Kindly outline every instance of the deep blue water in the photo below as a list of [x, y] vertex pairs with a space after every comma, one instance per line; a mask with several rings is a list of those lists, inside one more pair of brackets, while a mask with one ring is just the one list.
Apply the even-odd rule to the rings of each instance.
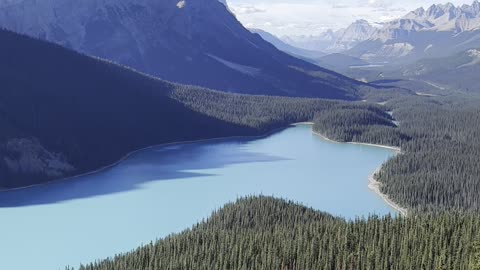
[[116, 166], [94, 174], [27, 189], [0, 193], [0, 269], [14, 270], [19, 269], [51, 270], [62, 269], [67, 265], [74, 266], [118, 253], [128, 251], [140, 245], [175, 232], [179, 232], [210, 215], [213, 210], [240, 197], [253, 194], [271, 195], [297, 201], [320, 210], [349, 218], [375, 213], [380, 214], [395, 213], [378, 196], [368, 189], [368, 176], [395, 152], [386, 149], [367, 146], [328, 142], [312, 134], [310, 126], [303, 125], [287, 129], [263, 139], [253, 140], [232, 139], [152, 148], [135, 153]]

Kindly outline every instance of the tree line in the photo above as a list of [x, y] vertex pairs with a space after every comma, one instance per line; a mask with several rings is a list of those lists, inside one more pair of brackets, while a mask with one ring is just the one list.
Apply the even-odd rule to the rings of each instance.
[[[480, 165], [480, 97], [473, 95], [453, 95], [442, 97], [408, 97], [394, 98], [385, 105], [387, 111], [391, 111], [393, 118], [383, 114], [374, 114], [359, 110], [343, 109], [317, 114], [314, 129], [319, 132], [335, 140], [363, 142], [401, 147], [403, 153], [388, 161], [377, 177], [382, 184], [382, 191], [395, 201], [403, 206], [420, 211], [456, 210], [479, 211], [480, 207]], [[392, 122], [395, 118], [399, 126]]]

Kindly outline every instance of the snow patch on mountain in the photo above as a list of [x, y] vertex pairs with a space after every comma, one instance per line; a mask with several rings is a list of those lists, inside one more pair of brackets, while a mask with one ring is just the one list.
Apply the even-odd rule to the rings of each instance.
[[221, 58], [211, 54], [207, 54], [208, 56], [217, 61], [230, 68], [231, 69], [253, 77], [259, 75], [261, 70], [257, 68], [239, 64]]
[[186, 1], [184, 0], [182, 0], [177, 3], [177, 7], [180, 8], [180, 9], [185, 7], [186, 3]]
[[458, 69], [475, 65], [480, 64], [480, 50], [476, 49], [471, 49], [466, 52], [467, 54], [471, 59], [471, 61], [465, 64], [463, 64], [457, 67], [457, 69]]

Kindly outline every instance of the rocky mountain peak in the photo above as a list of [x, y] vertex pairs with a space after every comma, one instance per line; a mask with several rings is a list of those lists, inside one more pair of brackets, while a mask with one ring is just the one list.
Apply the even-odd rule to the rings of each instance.
[[435, 4], [431, 6], [426, 10], [420, 8], [407, 14], [403, 19], [408, 19], [414, 21], [418, 24], [423, 25], [422, 29], [433, 31], [447, 31], [458, 32], [474, 30], [480, 28], [480, 2], [476, 0], [470, 5], [463, 5], [458, 7], [451, 3], [443, 4]]
[[409, 13], [407, 16], [414, 17], [418, 16], [419, 17], [424, 16], [426, 11], [423, 7], [421, 7]]

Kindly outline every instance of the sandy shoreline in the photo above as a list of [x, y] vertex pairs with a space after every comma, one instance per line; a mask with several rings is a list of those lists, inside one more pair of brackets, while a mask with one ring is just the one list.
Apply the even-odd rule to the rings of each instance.
[[362, 145], [376, 147], [383, 148], [391, 150], [393, 150], [398, 153], [401, 153], [401, 149], [399, 147], [391, 146], [376, 144], [365, 143], [355, 142], [341, 142], [330, 139], [322, 134], [317, 132], [315, 132], [312, 128], [312, 133], [313, 133], [321, 138], [330, 142], [344, 144], [349, 144]]
[[[371, 190], [385, 201], [387, 204], [401, 215], [406, 217], [408, 214], [408, 210], [400, 206], [390, 199], [386, 194], [382, 193], [380, 188], [382, 183], [378, 182], [375, 178], [375, 175], [382, 169], [379, 166], [368, 178], [369, 182], [368, 186], [370, 190]], [[368, 146], [377, 147], [393, 150], [398, 154], [402, 153], [399, 147], [388, 146], [376, 144], [363, 143], [351, 142], [346, 142], [344, 143], [351, 144], [364, 145]], [[344, 142], [339, 142], [328, 138], [322, 134], [315, 132], [312, 128], [312, 133], [318, 136], [327, 141], [335, 143], [342, 143]]]
[[368, 187], [375, 193], [383, 199], [387, 204], [398, 212], [403, 216], [405, 217], [409, 214], [407, 209], [400, 206], [391, 200], [386, 194], [382, 193], [380, 188], [382, 183], [381, 183], [375, 179], [375, 175], [381, 170], [381, 167], [380, 167], [372, 173], [369, 177], [369, 182]]

